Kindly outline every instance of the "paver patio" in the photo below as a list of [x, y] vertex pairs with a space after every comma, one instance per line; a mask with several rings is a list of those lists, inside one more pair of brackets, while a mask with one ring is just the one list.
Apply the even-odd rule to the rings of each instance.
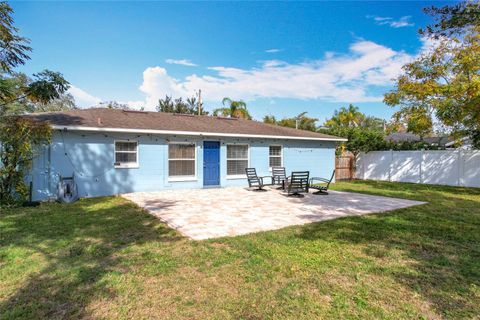
[[263, 192], [250, 191], [244, 188], [223, 188], [217, 189], [172, 190], [153, 192], [143, 192], [124, 194], [122, 196], [132, 201], [180, 232], [184, 235], [196, 240], [228, 236], [233, 236], [262, 231], [273, 230], [293, 225], [297, 225], [349, 216], [355, 216], [388, 211], [423, 204], [424, 202], [346, 192], [329, 191], [329, 195], [321, 195], [307, 194], [304, 198], [287, 197], [283, 192], [273, 189]]

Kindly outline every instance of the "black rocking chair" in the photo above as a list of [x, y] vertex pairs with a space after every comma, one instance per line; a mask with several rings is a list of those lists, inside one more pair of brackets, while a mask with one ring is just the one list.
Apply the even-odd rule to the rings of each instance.
[[285, 181], [287, 180], [285, 168], [283, 167], [273, 167], [272, 170], [272, 183], [273, 185], [278, 184], [276, 185], [281, 185], [281, 187], [277, 189], [284, 189], [285, 187]]
[[335, 175], [335, 170], [333, 170], [333, 172], [329, 180], [324, 178], [316, 177], [312, 177], [310, 180], [310, 188], [318, 190], [319, 191], [314, 192], [314, 194], [327, 195], [329, 186], [333, 179]]
[[302, 197], [304, 196], [300, 193], [308, 193], [309, 189], [309, 171], [301, 171], [297, 172], [292, 172], [291, 176], [288, 180], [288, 186], [287, 188], [288, 196], [292, 196], [290, 195]]
[[255, 168], [245, 168], [249, 186], [249, 188], [255, 188], [254, 191], [268, 191], [262, 188], [265, 186], [263, 179], [264, 178], [273, 178], [271, 177], [258, 177]]

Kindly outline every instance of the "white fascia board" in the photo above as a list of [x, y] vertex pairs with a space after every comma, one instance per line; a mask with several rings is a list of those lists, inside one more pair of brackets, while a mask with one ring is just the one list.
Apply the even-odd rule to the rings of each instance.
[[305, 140], [324, 141], [348, 141], [348, 139], [342, 138], [320, 138], [306, 137], [284, 136], [263, 135], [245, 134], [224, 133], [206, 132], [183, 131], [163, 130], [139, 129], [115, 128], [86, 127], [82, 126], [72, 126], [52, 125], [51, 127], [56, 130], [86, 131], [101, 132], [114, 132], [131, 133], [154, 134], [177, 135], [193, 136], [224, 137], [258, 138], [271, 139]]

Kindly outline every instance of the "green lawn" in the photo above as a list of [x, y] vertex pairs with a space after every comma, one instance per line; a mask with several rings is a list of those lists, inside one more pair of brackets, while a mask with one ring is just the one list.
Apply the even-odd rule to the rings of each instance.
[[348, 218], [244, 236], [197, 242], [188, 240], [124, 199], [113, 197], [81, 200], [72, 205], [44, 204], [37, 208], [3, 209], [0, 215], [0, 319], [69, 318], [91, 318], [234, 319], [397, 318], [474, 318], [480, 316], [480, 189], [473, 189], [372, 182], [336, 183], [335, 189], [353, 191], [427, 201], [429, 204], [376, 215]]

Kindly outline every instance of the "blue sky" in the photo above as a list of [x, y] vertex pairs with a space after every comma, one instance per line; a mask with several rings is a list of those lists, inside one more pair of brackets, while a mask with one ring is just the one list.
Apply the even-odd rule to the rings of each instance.
[[430, 4], [418, 2], [308, 2], [304, 3], [282, 2], [243, 2], [239, 3], [187, 2], [13, 2], [16, 23], [23, 35], [31, 39], [32, 59], [19, 70], [30, 74], [46, 68], [61, 72], [72, 85], [71, 92], [82, 107], [94, 105], [100, 101], [113, 100], [153, 109], [158, 99], [166, 94], [187, 97], [201, 88], [207, 109], [221, 106], [221, 98], [225, 96], [246, 101], [251, 112], [256, 119], [261, 119], [266, 113], [280, 117], [292, 116], [304, 111], [322, 121], [331, 115], [335, 109], [353, 102], [365, 113], [388, 119], [394, 110], [381, 102], [382, 94], [391, 88], [392, 78], [399, 74], [401, 66], [423, 51], [430, 43], [419, 38], [417, 30], [429, 22], [429, 18], [422, 13], [422, 8]]

